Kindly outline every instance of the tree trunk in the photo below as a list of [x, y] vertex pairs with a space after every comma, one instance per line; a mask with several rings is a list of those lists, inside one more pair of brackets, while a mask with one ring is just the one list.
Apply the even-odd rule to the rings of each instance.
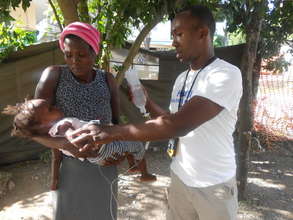
[[91, 19], [89, 15], [87, 0], [79, 0], [78, 6], [78, 10], [79, 16], [81, 21], [87, 23], [91, 23]]
[[256, 99], [259, 83], [260, 74], [262, 61], [262, 57], [260, 53], [257, 53], [256, 58], [256, 59], [253, 71], [253, 89], [252, 87], [253, 91], [253, 100], [255, 100]]
[[118, 74], [117, 73], [116, 79], [118, 86], [120, 86], [124, 78], [124, 75], [127, 70], [128, 70], [132, 63], [134, 58], [137, 54], [139, 50], [141, 44], [150, 31], [163, 19], [163, 13], [159, 15], [149, 23], [146, 25], [144, 27], [134, 42], [129, 50], [128, 56], [126, 58], [122, 66], [121, 72], [120, 70]]
[[251, 22], [247, 25], [246, 30], [246, 47], [242, 59], [241, 65], [241, 69], [243, 81], [243, 95], [240, 103], [239, 124], [239, 132], [238, 136], [239, 140], [239, 152], [238, 175], [238, 179], [240, 183], [238, 187], [239, 191], [239, 200], [243, 200], [246, 198], [245, 194], [246, 190], [248, 169], [249, 154], [251, 146], [251, 142], [252, 120], [253, 120], [252, 113], [253, 82], [253, 68], [255, 63], [256, 55], [263, 16], [261, 12], [261, 8], [263, 3], [262, 1], [259, 5], [251, 15]]
[[79, 21], [78, 11], [77, 10], [77, 6], [79, 1], [77, 0], [57, 0], [59, 6], [61, 10], [62, 14], [64, 18], [64, 20], [65, 26], [73, 22], [78, 21]]

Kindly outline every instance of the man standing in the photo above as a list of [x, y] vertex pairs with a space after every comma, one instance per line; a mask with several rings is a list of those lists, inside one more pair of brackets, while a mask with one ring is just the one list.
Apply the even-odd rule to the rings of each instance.
[[[176, 142], [179, 148], [171, 163], [171, 185], [169, 190], [167, 219], [172, 220], [236, 220], [237, 210], [236, 165], [232, 134], [235, 128], [238, 107], [242, 92], [242, 85], [241, 74], [238, 68], [214, 56], [214, 50], [212, 42], [215, 29], [215, 22], [212, 14], [209, 9], [203, 6], [193, 6], [178, 13], [172, 22], [173, 45], [176, 49], [176, 56], [180, 61], [189, 63], [190, 68], [179, 75], [175, 82], [170, 105], [170, 113], [163, 110], [148, 98], [146, 107], [151, 114], [153, 119], [140, 124], [131, 124], [120, 126], [97, 126], [91, 125], [73, 133], [69, 139], [74, 138], [71, 142], [77, 146], [82, 147], [81, 151], [91, 150], [91, 143], [106, 143], [116, 140], [137, 140], [144, 141], [180, 137]], [[85, 147], [80, 145], [85, 141], [89, 141]]]

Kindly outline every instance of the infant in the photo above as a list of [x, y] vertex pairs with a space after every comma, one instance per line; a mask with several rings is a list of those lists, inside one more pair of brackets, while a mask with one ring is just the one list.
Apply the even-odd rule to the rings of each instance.
[[[63, 113], [53, 106], [50, 106], [46, 100], [42, 99], [31, 99], [19, 104], [15, 106], [7, 106], [2, 113], [11, 115], [15, 115], [13, 125], [12, 136], [30, 137], [40, 135], [49, 135], [53, 137], [65, 137], [66, 133], [81, 127], [88, 123], [92, 123], [96, 124], [100, 122], [97, 120], [86, 122], [87, 121], [82, 121], [76, 118], [64, 118]], [[103, 165], [106, 159], [111, 157], [115, 159], [114, 154], [119, 155], [126, 153], [129, 165], [129, 171], [133, 172], [140, 171], [141, 173], [140, 181], [156, 181], [156, 176], [148, 173], [145, 159], [144, 158], [145, 149], [141, 142], [120, 141], [116, 141], [111, 143], [103, 145], [100, 147], [97, 153], [97, 157], [87, 158], [78, 158], [81, 160], [87, 160], [92, 163], [99, 165]], [[68, 156], [72, 156], [69, 151], [54, 149], [52, 151], [53, 155], [52, 164], [52, 178], [51, 189], [56, 191], [57, 187], [59, 170], [62, 158], [62, 153]]]

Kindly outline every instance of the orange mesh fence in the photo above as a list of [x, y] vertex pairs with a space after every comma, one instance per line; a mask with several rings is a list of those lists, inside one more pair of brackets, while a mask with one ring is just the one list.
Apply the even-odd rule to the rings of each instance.
[[281, 74], [276, 74], [265, 72], [261, 72], [267, 74], [262, 74], [260, 75], [258, 91], [256, 100], [254, 104], [254, 130], [258, 135], [259, 141], [264, 144], [268, 147], [272, 146], [272, 142], [287, 141], [287, 140], [292, 141], [293, 139], [293, 76], [292, 65], [288, 71]]

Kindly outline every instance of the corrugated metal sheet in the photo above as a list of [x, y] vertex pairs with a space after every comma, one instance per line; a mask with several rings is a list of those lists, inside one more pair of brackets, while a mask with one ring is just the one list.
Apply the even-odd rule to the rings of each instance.
[[[9, 104], [13, 105], [18, 102], [22, 102], [27, 95], [33, 95], [37, 83], [43, 70], [48, 66], [54, 64], [59, 64], [63, 62], [63, 56], [58, 47], [57, 42], [46, 43], [38, 45], [34, 45], [22, 51], [12, 54], [4, 63], [0, 64], [0, 108], [1, 112], [5, 106]], [[39, 152], [43, 151], [45, 148], [31, 141], [10, 136], [10, 133], [12, 121], [12, 117], [0, 114], [0, 165], [14, 162], [24, 160], [35, 158]]]

